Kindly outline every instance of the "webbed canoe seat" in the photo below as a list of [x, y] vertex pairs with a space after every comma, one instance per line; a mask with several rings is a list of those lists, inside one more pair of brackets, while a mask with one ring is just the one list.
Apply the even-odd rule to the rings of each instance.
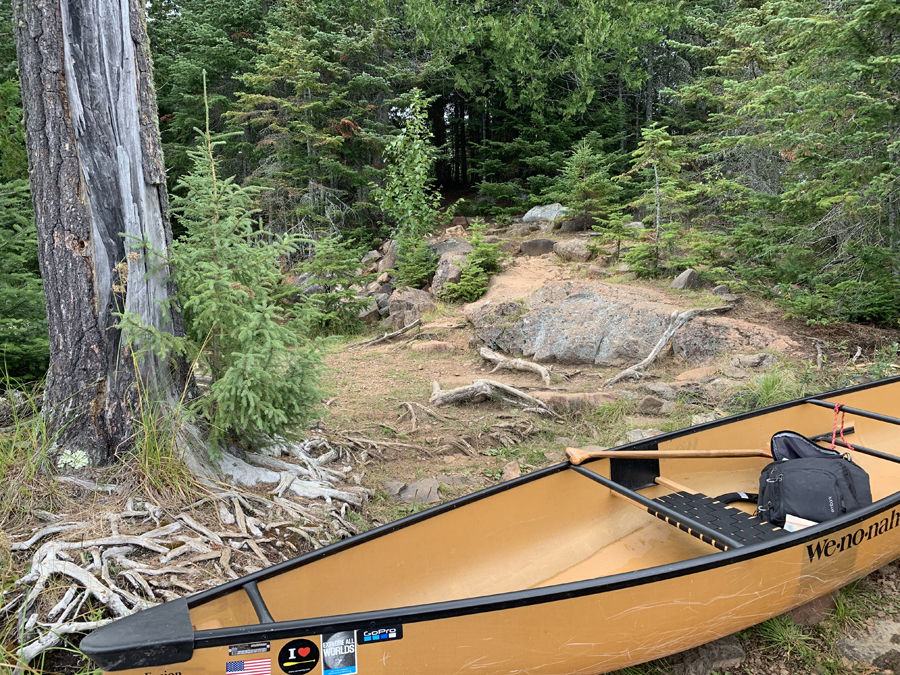
[[[745, 546], [771, 540], [786, 535], [787, 531], [760, 520], [739, 509], [728, 506], [722, 502], [703, 494], [682, 491], [669, 494], [650, 500], [651, 504], [646, 507], [649, 513], [721, 550], [726, 550], [733, 547], [727, 540], [733, 540]], [[664, 511], [654, 507], [653, 503], [666, 507]], [[702, 532], [698, 530], [697, 525], [702, 527]], [[716, 537], [716, 532], [722, 536]]]

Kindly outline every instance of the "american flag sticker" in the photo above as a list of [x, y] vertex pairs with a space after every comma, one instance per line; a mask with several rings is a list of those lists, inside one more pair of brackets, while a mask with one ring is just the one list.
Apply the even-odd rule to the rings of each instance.
[[230, 661], [226, 663], [225, 671], [226, 675], [238, 674], [245, 675], [271, 675], [271, 659], [257, 659], [253, 660]]

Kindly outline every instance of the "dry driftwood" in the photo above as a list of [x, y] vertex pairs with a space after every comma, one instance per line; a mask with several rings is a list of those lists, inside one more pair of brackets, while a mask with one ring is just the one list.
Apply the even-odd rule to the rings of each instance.
[[540, 376], [545, 386], [549, 387], [551, 383], [550, 369], [538, 364], [518, 358], [514, 359], [510, 359], [487, 348], [483, 347], [478, 351], [482, 358], [495, 364], [495, 367], [490, 371], [490, 375], [501, 369], [517, 370], [535, 373]]
[[521, 406], [527, 410], [554, 417], [559, 416], [549, 409], [545, 403], [515, 388], [493, 380], [485, 379], [479, 379], [469, 385], [448, 390], [442, 390], [438, 382], [432, 382], [433, 390], [429, 402], [436, 407], [469, 402], [475, 403], [490, 400], [500, 400], [512, 405]]
[[605, 382], [603, 386], [607, 387], [626, 378], [638, 379], [643, 376], [644, 372], [657, 358], [676, 331], [697, 316], [724, 312], [732, 309], [732, 304], [713, 308], [688, 310], [684, 312], [673, 312], [667, 328], [648, 356], [641, 362], [622, 371]]
[[387, 333], [377, 338], [372, 339], [351, 344], [346, 349], [350, 350], [373, 345], [386, 341], [403, 334], [415, 327], [421, 324], [421, 319], [417, 319], [410, 324], [398, 330], [391, 333]]

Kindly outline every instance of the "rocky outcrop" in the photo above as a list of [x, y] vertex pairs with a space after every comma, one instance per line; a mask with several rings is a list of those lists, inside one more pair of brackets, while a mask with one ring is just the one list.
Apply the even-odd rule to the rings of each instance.
[[383, 255], [377, 263], [377, 270], [380, 274], [396, 267], [398, 255], [398, 247], [395, 240], [387, 240], [380, 248]]
[[[623, 367], [639, 362], [649, 353], [667, 327], [672, 313], [683, 309], [624, 287], [600, 282], [584, 281], [580, 282], [549, 282], [522, 302], [474, 303], [466, 308], [466, 315], [475, 327], [478, 338], [490, 348], [512, 355], [523, 355], [539, 362]], [[675, 354], [693, 365], [700, 365], [721, 353], [757, 351], [767, 347], [786, 352], [798, 346], [768, 328], [721, 316], [703, 316], [695, 319], [676, 333], [671, 344]]]

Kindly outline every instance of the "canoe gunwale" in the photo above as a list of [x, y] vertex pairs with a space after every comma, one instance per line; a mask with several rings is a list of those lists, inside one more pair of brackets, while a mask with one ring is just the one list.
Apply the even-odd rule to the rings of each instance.
[[626, 573], [546, 587], [464, 599], [382, 610], [263, 624], [203, 630], [194, 633], [194, 649], [224, 646], [249, 640], [275, 640], [303, 636], [352, 630], [385, 623], [415, 623], [504, 610], [604, 593], [694, 574], [760, 557], [787, 549], [801, 546], [900, 506], [900, 491], [867, 507], [778, 539], [724, 551], [717, 551], [697, 558]]

